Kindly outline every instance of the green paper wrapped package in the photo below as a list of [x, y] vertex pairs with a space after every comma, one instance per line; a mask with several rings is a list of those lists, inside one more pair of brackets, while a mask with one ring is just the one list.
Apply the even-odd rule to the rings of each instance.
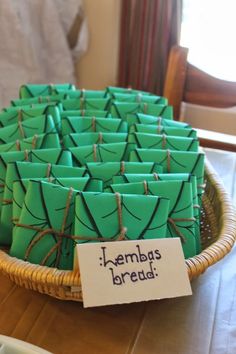
[[108, 188], [114, 193], [131, 194], [144, 194], [148, 196], [148, 198], [153, 195], [169, 199], [170, 201], [168, 216], [167, 229], [166, 237], [180, 237], [185, 257], [186, 258], [193, 257], [196, 253], [196, 242], [200, 241], [195, 239], [195, 221], [193, 207], [193, 200], [191, 183], [182, 181], [159, 181], [149, 182], [145, 181], [143, 182], [112, 185]]
[[61, 125], [60, 110], [61, 112], [60, 104], [54, 104], [56, 103], [47, 104], [49, 103], [45, 104], [36, 104], [28, 106], [23, 106], [15, 107], [11, 106], [4, 109], [4, 112], [0, 114], [0, 126], [6, 126], [23, 121], [27, 119], [30, 119], [44, 115], [45, 116], [50, 116], [52, 117], [55, 124], [56, 129], [59, 131], [61, 129]]
[[7, 166], [7, 164], [12, 162], [19, 161], [24, 161], [42, 163], [48, 163], [48, 162], [65, 165], [72, 166], [72, 157], [70, 151], [64, 151], [60, 149], [50, 149], [50, 151], [45, 149], [45, 150], [24, 151], [6, 152], [0, 154], [0, 211], [2, 206], [3, 193], [5, 185], [5, 181]]
[[112, 93], [112, 99], [119, 102], [144, 103], [161, 104], [166, 105], [169, 103], [168, 102], [167, 98], [159, 96], [153, 95], [143, 95], [139, 93], [139, 94], [134, 93], [134, 94]]
[[[34, 181], [30, 181], [20, 217], [19, 222], [15, 224], [15, 228], [14, 236], [10, 251], [11, 256], [28, 261], [32, 263], [44, 265], [51, 267], [56, 267], [60, 269], [72, 269], [73, 265], [74, 241], [70, 236], [74, 231], [74, 206], [76, 191], [63, 187], [44, 182]], [[63, 233], [64, 237], [60, 236]]]
[[176, 121], [172, 120], [145, 114], [140, 113], [136, 113], [129, 116], [127, 116], [127, 122], [129, 126], [134, 124], [138, 124], [153, 125], [157, 127], [160, 126], [167, 127], [180, 128], [182, 129], [191, 128], [191, 127], [188, 123]]
[[101, 99], [108, 98], [111, 96], [104, 90], [87, 90], [84, 89], [80, 90], [68, 91], [66, 95], [68, 97], [66, 98], [77, 99], [83, 98], [88, 99]]
[[124, 120], [128, 119], [128, 118], [130, 114], [132, 118], [132, 114], [141, 113], [153, 115], [157, 117], [160, 116], [167, 119], [173, 119], [173, 110], [172, 106], [162, 105], [157, 104], [139, 103], [130, 103], [120, 102], [114, 101], [111, 106], [110, 112], [112, 116], [112, 117], [116, 117], [120, 118]]
[[105, 187], [109, 186], [112, 182], [112, 178], [115, 176], [119, 176], [125, 173], [133, 173], [137, 174], [152, 173], [161, 173], [163, 170], [162, 166], [155, 163], [149, 162], [144, 163], [134, 162], [127, 162], [121, 161], [123, 162], [116, 162], [94, 163], [87, 163], [86, 165], [87, 171], [90, 176], [94, 178], [102, 179]]
[[[50, 178], [33, 178], [33, 180], [36, 180], [55, 184], [63, 187], [72, 188], [79, 191], [103, 192], [103, 184], [102, 180], [87, 177], [67, 178], [54, 178], [48, 177]], [[13, 209], [12, 213], [13, 221], [19, 221], [19, 219], [27, 190], [29, 183], [31, 179], [21, 179], [13, 183]], [[13, 238], [14, 236], [15, 229], [13, 229]]]
[[101, 118], [111, 118], [111, 114], [107, 111], [93, 110], [68, 110], [66, 111], [61, 111], [60, 116], [61, 114], [61, 118], [74, 117], [75, 117], [82, 118], [80, 117], [87, 118], [94, 118], [92, 117]]
[[112, 133], [92, 132], [90, 133], [73, 133], [63, 136], [63, 146], [67, 148], [72, 147], [82, 146], [94, 144], [104, 144], [122, 142], [127, 142], [128, 140], [128, 134], [126, 133]]
[[83, 117], [85, 118], [73, 117], [64, 117], [66, 118], [62, 118], [62, 135], [66, 135], [72, 133], [96, 132], [116, 132], [127, 133], [127, 124], [126, 122], [119, 119], [94, 118], [96, 117], [89, 118]]
[[[19, 164], [23, 162], [19, 162], [14, 164], [8, 163], [7, 167], [3, 197], [2, 204], [2, 209], [0, 223], [0, 244], [9, 244], [9, 238], [11, 241], [12, 222], [11, 224], [12, 212], [12, 195], [13, 181], [17, 180], [21, 178], [21, 172], [19, 172]], [[48, 150], [35, 150], [30, 152], [32, 161], [38, 163], [42, 162], [44, 170], [43, 169], [43, 174], [45, 174], [45, 170], [46, 168], [50, 170], [51, 168], [51, 163], [60, 165], [61, 168], [64, 168], [63, 164], [71, 167], [71, 155], [69, 151], [60, 151], [60, 149], [55, 149], [58, 151], [53, 151], [54, 149], [50, 149]], [[32, 163], [33, 169], [35, 166], [35, 170], [32, 171], [32, 167], [26, 167], [26, 176], [23, 172], [22, 178], [41, 177], [45, 177], [50, 176], [50, 174], [41, 176], [37, 174], [38, 172], [36, 169], [35, 164]], [[47, 166], [45, 169], [45, 164]], [[48, 164], [44, 163], [48, 162]]]
[[[192, 186], [193, 201], [193, 205], [194, 205], [198, 206], [199, 202], [198, 200], [197, 189], [197, 181], [196, 176], [188, 173], [160, 173], [144, 174], [128, 173], [124, 173], [126, 174], [114, 176], [112, 180], [112, 184], [133, 183], [141, 182], [146, 181], [150, 182], [157, 181], [183, 181], [190, 182]], [[197, 214], [193, 215], [196, 216]], [[197, 207], [196, 210], [198, 209]]]
[[141, 133], [156, 134], [162, 134], [174, 136], [179, 136], [193, 138], [197, 138], [197, 134], [196, 130], [189, 128], [184, 128], [172, 127], [160, 126], [141, 124], [132, 124], [129, 129], [129, 133], [137, 132]]
[[140, 162], [155, 162], [162, 165], [164, 173], [190, 173], [196, 175], [198, 188], [198, 194], [200, 197], [203, 191], [204, 177], [204, 153], [190, 152], [174, 151], [166, 150], [144, 149], [136, 149], [130, 153], [130, 161], [133, 162], [137, 161]]
[[47, 114], [37, 115], [29, 115], [27, 111], [27, 115], [23, 110], [19, 110], [18, 112], [1, 112], [0, 115], [0, 128], [7, 127], [5, 126], [10, 126], [13, 124], [18, 123], [19, 119], [21, 122], [23, 121], [34, 118], [43, 119], [46, 115]]
[[12, 143], [4, 144], [0, 145], [0, 153], [4, 152], [17, 151], [23, 151], [29, 149], [31, 150], [36, 149], [60, 148], [60, 141], [59, 137], [57, 133], [46, 133], [44, 134], [34, 135], [34, 136], [24, 139], [20, 140], [16, 140], [16, 141]]
[[82, 166], [89, 162], [114, 162], [127, 161], [129, 156], [130, 152], [136, 148], [136, 145], [131, 143], [113, 143], [109, 144], [100, 144], [88, 145], [80, 147], [75, 147], [69, 148], [70, 153], [71, 151], [74, 166]]
[[126, 95], [132, 94], [130, 95], [136, 94], [140, 94], [149, 96], [154, 94], [148, 92], [139, 90], [135, 90], [131, 88], [124, 88], [120, 87], [108, 86], [106, 89], [107, 93], [112, 94], [118, 93], [123, 94], [128, 94]]
[[19, 161], [23, 159], [23, 156], [25, 161], [41, 163], [48, 163], [60, 165], [71, 166], [73, 165], [72, 160], [72, 156], [70, 152], [71, 151], [60, 149], [62, 148], [50, 148], [50, 149], [28, 150], [23, 151], [7, 152], [1, 154], [1, 160], [8, 159], [15, 159], [15, 161]]
[[[191, 183], [192, 187], [192, 201], [194, 210], [193, 211], [193, 215], [196, 220], [194, 223], [195, 228], [196, 250], [199, 254], [201, 250], [200, 237], [200, 208], [199, 203], [200, 203], [197, 192], [197, 181], [196, 176], [186, 173], [172, 173], [160, 174], [154, 173], [152, 174], [125, 174], [118, 176], [114, 176], [112, 180], [112, 184], [130, 183], [134, 183], [148, 181], [146, 182], [155, 181], [185, 181]], [[109, 192], [109, 187], [104, 190]]]
[[26, 121], [16, 123], [5, 127], [0, 129], [0, 144], [6, 144], [4, 143], [14, 142], [17, 140], [21, 140], [30, 137], [34, 136], [35, 134], [50, 133], [56, 132], [55, 125], [51, 116], [47, 116], [42, 118], [36, 118], [30, 119]]
[[134, 143], [136, 144], [138, 148], [159, 149], [165, 150], [168, 149], [180, 151], [192, 151], [197, 152], [199, 146], [198, 141], [197, 139], [180, 137], [172, 136], [166, 136], [165, 134], [161, 135], [156, 134], [138, 133], [134, 132], [136, 133], [130, 133], [129, 136], [128, 140], [130, 143]]
[[[161, 198], [154, 196], [149, 197], [137, 195], [117, 195], [106, 193], [97, 194], [89, 192], [81, 192], [76, 197], [75, 224], [75, 235], [88, 237], [88, 239], [76, 241], [79, 243], [93, 241], [99, 241], [99, 239], [116, 240], [122, 235], [129, 240], [159, 238], [165, 237], [166, 233], [166, 225], [169, 206], [169, 199]], [[128, 230], [125, 232], [124, 228]]]
[[59, 84], [53, 85], [54, 84], [49, 85], [37, 84], [33, 84], [21, 85], [19, 95], [21, 99], [33, 97], [38, 96], [43, 96], [56, 95], [59, 93], [66, 92], [70, 90], [75, 90], [75, 86], [71, 84], [67, 83], [63, 84]]
[[[11, 105], [14, 106], [27, 106], [37, 104], [41, 104], [41, 103], [45, 104], [54, 103], [60, 103], [61, 100], [65, 98], [66, 94], [64, 93], [60, 93], [60, 94], [48, 96], [38, 96], [30, 98], [20, 99], [11, 100]], [[72, 90], [71, 92], [73, 92]]]
[[76, 99], [67, 99], [61, 100], [61, 105], [62, 103], [63, 110], [97, 110], [106, 111], [110, 104], [110, 98], [96, 99], [88, 99], [82, 98], [78, 99], [74, 98]]

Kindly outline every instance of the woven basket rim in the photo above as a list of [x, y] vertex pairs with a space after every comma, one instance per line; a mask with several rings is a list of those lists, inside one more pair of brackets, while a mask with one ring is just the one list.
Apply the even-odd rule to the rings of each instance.
[[[18, 284], [61, 299], [81, 301], [82, 297], [81, 292], [81, 286], [79, 270], [59, 270], [55, 268], [51, 268], [30, 263], [10, 256], [5, 252], [0, 249], [0, 270]], [[205, 165], [205, 172], [211, 184], [214, 185], [221, 203], [223, 219], [222, 225], [218, 239], [205, 249], [199, 254], [191, 258], [185, 260], [190, 280], [200, 275], [210, 266], [217, 262], [230, 252], [234, 244], [236, 237], [236, 216], [234, 208], [231, 201], [224, 188], [222, 183], [210, 164], [206, 160]], [[54, 288], [57, 288], [56, 293]], [[66, 297], [63, 293], [66, 292]], [[60, 294], [61, 287], [62, 293]], [[75, 288], [75, 294], [73, 291]]]

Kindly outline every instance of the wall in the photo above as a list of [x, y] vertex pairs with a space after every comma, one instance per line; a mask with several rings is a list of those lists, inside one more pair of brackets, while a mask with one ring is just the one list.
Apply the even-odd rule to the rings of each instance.
[[120, 0], [84, 0], [84, 8], [88, 21], [90, 38], [89, 41], [89, 47], [87, 52], [80, 60], [77, 64], [76, 71], [78, 79], [78, 84], [80, 88], [91, 89], [102, 89], [106, 86], [111, 85], [116, 85], [117, 79], [117, 74], [119, 51], [119, 35], [120, 13]]

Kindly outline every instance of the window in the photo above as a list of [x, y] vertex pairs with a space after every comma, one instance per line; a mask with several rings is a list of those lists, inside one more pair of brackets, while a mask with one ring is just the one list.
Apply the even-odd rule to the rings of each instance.
[[189, 51], [188, 61], [195, 66], [211, 75], [221, 79], [232, 81], [236, 81], [236, 22], [235, 18], [236, 10], [236, 0], [183, 0], [183, 18], [181, 30], [181, 46], [188, 47]]

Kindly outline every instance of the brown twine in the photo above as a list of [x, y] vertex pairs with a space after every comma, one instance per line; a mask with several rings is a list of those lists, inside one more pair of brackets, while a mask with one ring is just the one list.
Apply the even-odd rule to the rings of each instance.
[[[73, 194], [73, 188], [70, 188], [68, 193], [65, 210], [63, 219], [61, 227], [61, 232], [63, 233], [65, 232], [66, 222], [68, 217], [70, 205]], [[52, 248], [43, 259], [42, 263], [45, 264], [46, 264], [47, 261], [56, 249], [61, 249], [62, 241], [64, 239], [60, 238], [55, 246], [53, 247]], [[61, 253], [62, 252], [57, 252], [57, 255], [55, 265], [57, 267], [60, 261]]]
[[161, 127], [162, 117], [158, 117], [158, 130], [157, 131], [159, 135], [161, 132]]
[[121, 199], [120, 194], [116, 192], [115, 195], [117, 204], [118, 212], [118, 216], [119, 230], [121, 230], [123, 226], [122, 223], [122, 216], [121, 203]]
[[35, 149], [36, 147], [38, 136], [36, 133], [33, 137], [32, 144], [32, 149]]
[[86, 91], [83, 87], [81, 90], [81, 98], [85, 98], [85, 91]]
[[49, 86], [49, 90], [50, 94], [53, 94], [53, 92], [55, 88], [54, 84], [50, 83]]
[[167, 154], [167, 172], [170, 173], [171, 171], [171, 153], [169, 149], [166, 150]]
[[99, 132], [99, 136], [98, 141], [100, 144], [103, 142], [103, 136], [102, 132]]
[[165, 149], [166, 147], [167, 141], [166, 136], [164, 133], [162, 136], [162, 149]]
[[28, 150], [24, 150], [25, 161], [29, 161], [29, 155]]
[[[168, 221], [171, 224], [174, 229], [176, 233], [180, 238], [182, 243], [185, 243], [186, 241], [185, 237], [181, 232], [176, 224], [176, 222], [187, 221], [196, 221], [196, 219], [194, 218], [170, 218], [169, 216]], [[148, 185], [146, 180], [144, 180], [143, 183], [145, 194], [146, 195], [148, 195]]]
[[85, 115], [85, 110], [81, 110], [81, 116], [84, 117]]
[[51, 171], [52, 166], [51, 163], [48, 163], [47, 167], [46, 176], [48, 179], [50, 177]]
[[120, 163], [120, 172], [122, 176], [125, 172], [125, 163], [126, 162], [122, 161]]
[[23, 114], [22, 110], [18, 110], [18, 121], [22, 121], [22, 117], [23, 119], [22, 114]]
[[145, 194], [146, 195], [148, 195], [148, 187], [146, 179], [145, 181], [144, 179], [143, 183]]
[[65, 228], [71, 202], [71, 199], [73, 195], [73, 190], [71, 187], [68, 194], [64, 215], [60, 232], [52, 228], [45, 229], [35, 226], [24, 224], [19, 223], [15, 223], [15, 226], [24, 228], [34, 230], [38, 232], [37, 236], [32, 239], [27, 248], [25, 254], [24, 260], [27, 261], [33, 248], [42, 238], [48, 234], [53, 234], [60, 238], [59, 239], [58, 242], [54, 245], [43, 259], [40, 265], [44, 265], [53, 253], [58, 249], [58, 252], [56, 260], [56, 266], [58, 266], [60, 260], [60, 256], [61, 252], [60, 251], [62, 243], [63, 238], [72, 240], [99, 241], [117, 241], [124, 240], [127, 230], [127, 228], [123, 226], [122, 217], [122, 212], [121, 197], [119, 193], [115, 193], [118, 211], [118, 217], [119, 231], [118, 235], [114, 238], [96, 237], [81, 236], [73, 235], [69, 235], [65, 234]]
[[21, 120], [18, 121], [18, 126], [20, 133], [22, 137], [22, 138], [26, 138], [24, 130], [22, 124]]
[[19, 138], [18, 140], [17, 138], [16, 143], [15, 141], [17, 151], [21, 151], [21, 146]]
[[157, 173], [153, 173], [154, 178], [157, 182], [159, 178]]
[[[181, 232], [176, 224], [176, 222], [187, 221], [194, 221], [197, 219], [193, 218], [170, 218], [169, 216], [168, 221], [169, 222], [170, 222], [174, 229], [176, 233], [180, 238], [182, 243], [185, 243], [186, 241], [185, 237]], [[148, 185], [146, 180], [144, 180], [143, 183], [145, 194], [146, 195], [148, 195]]]
[[80, 110], [84, 110], [85, 108], [85, 99], [82, 97], [80, 100]]
[[200, 209], [202, 208], [197, 204], [195, 204], [194, 203], [193, 208]]
[[92, 117], [92, 128], [93, 132], [96, 132], [96, 117]]
[[143, 105], [144, 114], [147, 114], [148, 105], [149, 104], [145, 103]]
[[53, 183], [55, 179], [54, 177], [48, 177], [48, 183]]
[[203, 184], [198, 184], [197, 187], [203, 189], [205, 189], [206, 185], [205, 183]]
[[186, 242], [186, 238], [185, 237], [181, 232], [176, 224], [176, 222], [191, 221], [196, 221], [196, 219], [194, 218], [170, 218], [169, 216], [168, 221], [172, 226], [176, 233], [180, 238], [182, 243], [185, 243]]
[[93, 158], [94, 162], [97, 162], [97, 144], [93, 144]]
[[38, 98], [38, 102], [40, 103], [44, 102], [42, 100], [42, 96], [39, 96]]
[[136, 96], [136, 102], [141, 103], [142, 99], [142, 94], [140, 93], [139, 92]]
[[3, 199], [2, 202], [2, 204], [7, 205], [11, 204], [14, 202], [10, 199]]

